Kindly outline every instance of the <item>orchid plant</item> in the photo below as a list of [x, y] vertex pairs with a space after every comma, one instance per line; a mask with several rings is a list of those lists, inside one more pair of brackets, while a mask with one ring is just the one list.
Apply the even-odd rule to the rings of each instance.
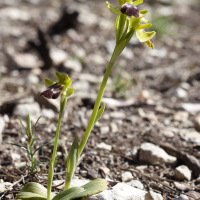
[[46, 78], [45, 80], [46, 89], [40, 94], [46, 98], [54, 99], [61, 95], [60, 102], [60, 110], [59, 117], [55, 139], [53, 153], [49, 168], [48, 179], [48, 185], [47, 189], [40, 184], [32, 182], [27, 184], [18, 194], [15, 198], [19, 200], [24, 199], [32, 199], [55, 200], [59, 199], [66, 200], [74, 199], [98, 193], [104, 190], [108, 187], [108, 182], [103, 179], [96, 179], [81, 187], [76, 187], [70, 188], [71, 181], [81, 154], [85, 146], [92, 129], [103, 113], [105, 108], [105, 102], [100, 108], [100, 105], [106, 84], [113, 66], [117, 59], [132, 37], [135, 32], [139, 41], [154, 49], [154, 46], [152, 40], [156, 33], [154, 31], [150, 32], [145, 32], [144, 29], [149, 27], [152, 25], [144, 18], [148, 11], [149, 10], [138, 10], [137, 5], [143, 3], [143, 0], [137, 0], [133, 2], [132, 0], [118, 0], [120, 5], [115, 7], [111, 6], [107, 1], [106, 4], [109, 10], [113, 13], [117, 15], [114, 27], [115, 27], [116, 43], [114, 50], [107, 68], [99, 90], [92, 114], [85, 132], [82, 139], [79, 143], [76, 135], [67, 158], [66, 177], [64, 191], [56, 195], [51, 192], [54, 169], [56, 161], [56, 154], [63, 111], [64, 111], [68, 97], [72, 95], [75, 89], [70, 87], [72, 81], [67, 74], [55, 72], [58, 80], [56, 83]]

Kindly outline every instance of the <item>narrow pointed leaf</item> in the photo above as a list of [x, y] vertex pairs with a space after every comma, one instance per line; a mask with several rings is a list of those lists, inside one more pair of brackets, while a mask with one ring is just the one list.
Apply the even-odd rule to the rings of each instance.
[[20, 145], [13, 143], [7, 142], [5, 143], [9, 144], [19, 147], [24, 150], [28, 152], [29, 153], [28, 149]]
[[55, 142], [52, 142], [44, 144], [43, 145], [39, 147], [34, 151], [33, 155], [40, 149], [45, 146], [50, 145], [48, 144], [53, 144]]
[[36, 140], [40, 140], [40, 137], [37, 137], [33, 139], [31, 145], [32, 146]]
[[18, 117], [21, 125], [25, 132], [28, 138], [28, 134], [27, 131], [22, 122], [20, 117]]
[[95, 119], [94, 124], [99, 120], [103, 113], [105, 109], [105, 101], [102, 106], [98, 111], [97, 115]]
[[31, 121], [29, 116], [28, 114], [27, 121], [27, 126], [28, 136], [29, 142], [31, 140], [32, 136], [31, 123]]
[[33, 125], [32, 135], [34, 133], [36, 126], [39, 120], [42, 116], [42, 114], [37, 120], [34, 126]]

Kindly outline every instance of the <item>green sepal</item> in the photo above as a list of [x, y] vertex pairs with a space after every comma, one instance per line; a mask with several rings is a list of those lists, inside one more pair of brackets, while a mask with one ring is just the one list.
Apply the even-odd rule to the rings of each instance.
[[106, 1], [106, 5], [109, 10], [113, 13], [118, 15], [121, 14], [121, 10], [120, 12], [121, 7], [118, 6], [116, 7], [111, 6], [108, 1]]
[[105, 101], [102, 106], [98, 111], [95, 119], [94, 124], [99, 120], [103, 113], [105, 109]]
[[[42, 185], [38, 183], [34, 182], [30, 182], [26, 184], [20, 191], [17, 195], [16, 198], [16, 200], [20, 200], [21, 199], [27, 200], [31, 199], [40, 200], [47, 199], [47, 189]], [[56, 195], [53, 193], [51, 193], [51, 198], [52, 198]]]
[[143, 3], [143, 0], [137, 0], [132, 3], [136, 6], [139, 4]]
[[68, 75], [66, 73], [62, 73], [56, 72], [56, 76], [60, 84], [67, 86], [65, 87], [70, 87], [71, 83], [72, 83], [72, 79], [70, 79]]
[[57, 82], [54, 82], [48, 79], [45, 79], [45, 85], [47, 88], [52, 85], [56, 83]]
[[68, 97], [72, 95], [74, 93], [75, 89], [76, 88], [67, 88], [66, 93], [65, 91], [65, 96]]

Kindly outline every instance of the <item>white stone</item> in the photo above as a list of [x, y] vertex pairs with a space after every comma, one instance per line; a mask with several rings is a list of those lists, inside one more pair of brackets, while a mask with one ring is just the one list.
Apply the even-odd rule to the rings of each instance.
[[58, 66], [59, 65], [60, 65], [65, 62], [68, 56], [66, 52], [60, 49], [51, 49], [50, 54], [50, 56], [53, 61], [54, 65]]
[[185, 141], [192, 142], [199, 144], [200, 144], [200, 133], [194, 130], [191, 130], [188, 129], [180, 131], [179, 136], [180, 134], [181, 138], [185, 140]]
[[112, 112], [110, 113], [110, 117], [118, 119], [124, 119], [126, 117], [125, 113], [116, 111], [117, 112]]
[[97, 148], [102, 149], [104, 149], [110, 151], [112, 150], [112, 146], [107, 144], [103, 142], [97, 144]]
[[5, 185], [4, 183], [0, 183], [0, 192], [4, 192], [6, 190]]
[[176, 112], [174, 116], [174, 120], [177, 121], [183, 122], [188, 120], [189, 114], [188, 112], [183, 111], [180, 111]]
[[55, 117], [55, 112], [51, 109], [42, 109], [42, 116], [47, 118], [50, 119], [54, 119]]
[[188, 97], [188, 95], [187, 91], [181, 88], [177, 88], [175, 91], [175, 95], [180, 98], [184, 98]]
[[193, 114], [200, 111], [200, 104], [186, 103], [184, 103], [181, 105], [183, 109]]
[[0, 146], [2, 143], [2, 133], [5, 127], [5, 122], [3, 118], [1, 116], [0, 118]]
[[41, 61], [39, 61], [38, 57], [35, 55], [27, 53], [23, 53], [25, 54], [15, 54], [13, 58], [14, 60], [17, 64], [18, 65], [23, 68], [33, 68], [42, 66], [43, 62]]
[[37, 75], [33, 74], [29, 74], [27, 78], [29, 80], [27, 81], [33, 84], [35, 84], [39, 83], [39, 79]]
[[27, 118], [28, 115], [30, 115], [30, 117], [33, 116], [39, 117], [41, 114], [41, 110], [39, 104], [36, 102], [28, 104], [20, 104], [16, 105], [13, 111], [13, 115], [22, 117]]
[[189, 200], [188, 196], [183, 194], [181, 194], [181, 195], [174, 198], [173, 200]]
[[100, 128], [100, 132], [101, 134], [105, 134], [109, 133], [109, 126], [101, 126]]
[[133, 176], [131, 172], [127, 171], [125, 173], [124, 171], [121, 175], [122, 182], [128, 182], [132, 180], [133, 180]]
[[[135, 188], [124, 183], [118, 183], [118, 184], [114, 186], [111, 190], [105, 190], [102, 192], [98, 194], [83, 198], [82, 200], [152, 200], [152, 195], [149, 193], [145, 191]], [[159, 200], [163, 200], [162, 196], [160, 194], [156, 193], [154, 193], [154, 197], [155, 195]]]
[[21, 155], [16, 153], [11, 153], [11, 156], [14, 162], [19, 162], [20, 161]]
[[149, 49], [148, 53], [150, 56], [162, 58], [166, 57], [168, 52], [166, 48], [162, 48], [160, 49], [156, 49], [152, 50], [154, 49]]
[[139, 181], [137, 180], [130, 180], [132, 181], [125, 183], [133, 187], [143, 190], [144, 188], [143, 184]]
[[190, 181], [191, 179], [191, 173], [188, 167], [184, 165], [182, 165], [178, 167], [175, 169], [175, 176], [176, 180], [179, 180], [184, 181], [182, 180]]
[[145, 162], [149, 164], [156, 165], [167, 164], [172, 165], [176, 163], [177, 162], [177, 158], [169, 155], [162, 149], [159, 147], [151, 143], [143, 143], [139, 151], [139, 159], [140, 161]]
[[174, 136], [174, 133], [170, 130], [164, 129], [159, 132], [166, 137], [171, 138], [175, 137]]
[[81, 72], [82, 70], [82, 66], [80, 62], [80, 61], [72, 59], [68, 59], [64, 62], [63, 66], [64, 64], [64, 67], [72, 70], [76, 72]]
[[105, 63], [105, 58], [98, 54], [91, 54], [88, 56], [89, 60], [98, 65], [104, 65]]
[[111, 131], [112, 133], [116, 133], [118, 131], [118, 127], [116, 123], [112, 122], [110, 123]]

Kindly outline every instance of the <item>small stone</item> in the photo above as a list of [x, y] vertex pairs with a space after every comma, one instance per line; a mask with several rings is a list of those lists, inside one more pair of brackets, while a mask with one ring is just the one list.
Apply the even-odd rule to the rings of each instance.
[[133, 176], [131, 172], [127, 171], [125, 173], [124, 171], [121, 175], [122, 182], [128, 182], [132, 180], [133, 180]]
[[189, 114], [188, 112], [182, 111], [177, 111], [179, 112], [175, 113], [174, 118], [175, 121], [183, 122], [188, 120]]
[[116, 123], [112, 122], [110, 123], [111, 131], [112, 133], [116, 133], [118, 131], [118, 127]]
[[81, 91], [85, 91], [89, 90], [89, 83], [86, 81], [76, 81], [74, 82], [73, 83], [73, 87], [76, 88], [76, 91], [80, 90]]
[[53, 61], [54, 65], [57, 66], [58, 66], [65, 62], [68, 56], [66, 52], [62, 50], [58, 49], [52, 49], [50, 52], [50, 56]]
[[16, 153], [11, 153], [11, 157], [14, 163], [15, 162], [19, 162], [20, 158], [21, 160], [21, 155]]
[[175, 187], [179, 190], [184, 191], [188, 191], [193, 190], [192, 186], [186, 185], [187, 184], [182, 184], [178, 182], [174, 182]]
[[199, 144], [200, 142], [200, 133], [196, 131], [192, 130], [192, 131], [186, 129], [186, 130], [179, 131], [181, 132], [179, 134], [183, 140], [196, 143]]
[[143, 143], [139, 151], [139, 160], [143, 162], [145, 162], [149, 164], [155, 165], [159, 165], [164, 164], [173, 165], [177, 162], [177, 158], [169, 155], [162, 149], [159, 147], [151, 143]]
[[101, 126], [100, 128], [100, 132], [101, 134], [105, 134], [109, 133], [109, 126]]
[[37, 75], [31, 74], [29, 74], [27, 78], [28, 82], [32, 84], [38, 84], [39, 83], [39, 79]]
[[5, 122], [3, 118], [1, 116], [0, 119], [0, 145], [2, 145], [2, 134], [4, 130], [5, 126]]
[[112, 146], [107, 144], [103, 142], [97, 144], [97, 148], [102, 149], [104, 149], [110, 151], [112, 150]]
[[181, 195], [174, 198], [173, 200], [189, 200], [189, 197], [187, 195], [181, 194]]
[[36, 102], [28, 104], [20, 104], [16, 105], [13, 111], [13, 115], [18, 116], [25, 118], [27, 118], [28, 115], [37, 117], [41, 115], [41, 110], [39, 104]]
[[68, 59], [64, 62], [63, 66], [64, 64], [64, 67], [72, 70], [76, 72], [81, 72], [82, 70], [82, 66], [80, 62], [80, 61], [72, 59]]
[[87, 171], [87, 175], [89, 179], [93, 179], [92, 180], [97, 178], [98, 176], [98, 172], [92, 169], [88, 169]]
[[200, 104], [187, 103], [183, 103], [181, 106], [182, 108], [192, 114], [196, 113], [200, 111]]
[[149, 49], [148, 54], [151, 56], [155, 57], [162, 58], [166, 57], [168, 52], [166, 48], [162, 48], [160, 49]]
[[174, 133], [172, 131], [165, 129], [161, 130], [160, 133], [166, 137], [171, 138], [175, 137], [174, 136]]
[[104, 65], [105, 63], [105, 58], [98, 54], [91, 54], [88, 56], [89, 60], [98, 65]]
[[51, 109], [42, 109], [42, 116], [47, 118], [50, 119], [54, 119], [55, 117], [55, 112]]
[[110, 173], [110, 169], [106, 167], [102, 167], [104, 166], [100, 167], [99, 166], [99, 170], [100, 170], [106, 175], [108, 175]]
[[195, 117], [194, 124], [196, 130], [199, 131], [200, 131], [200, 115], [199, 115]]
[[41, 61], [39, 61], [38, 57], [32, 54], [24, 53], [26, 54], [15, 54], [13, 58], [15, 62], [16, 62], [19, 67], [26, 68], [32, 68], [39, 67], [43, 65], [43, 62]]
[[5, 192], [6, 191], [5, 184], [4, 183], [0, 183], [0, 192]]
[[190, 181], [191, 179], [191, 173], [188, 167], [184, 165], [182, 165], [178, 167], [175, 169], [175, 177], [177, 180], [181, 180], [181, 181], [185, 180]]
[[125, 113], [116, 111], [117, 112], [112, 112], [110, 113], [110, 117], [117, 119], [124, 119], [126, 117]]
[[143, 190], [144, 188], [143, 184], [139, 181], [137, 180], [130, 180], [132, 181], [125, 183], [133, 187]]
[[138, 147], [133, 147], [131, 150], [126, 153], [126, 156], [132, 157], [133, 159], [137, 159], [138, 153]]
[[149, 91], [147, 90], [142, 90], [139, 95], [139, 99], [142, 100], [151, 99], [151, 95]]
[[134, 54], [132, 50], [132, 49], [126, 47], [122, 52], [122, 56], [123, 56], [127, 59], [131, 60], [134, 59]]
[[187, 98], [188, 96], [188, 95], [187, 91], [181, 88], [177, 88], [175, 91], [175, 95], [180, 98]]
[[26, 138], [24, 137], [22, 137], [21, 140], [22, 143], [25, 143], [26, 142]]

